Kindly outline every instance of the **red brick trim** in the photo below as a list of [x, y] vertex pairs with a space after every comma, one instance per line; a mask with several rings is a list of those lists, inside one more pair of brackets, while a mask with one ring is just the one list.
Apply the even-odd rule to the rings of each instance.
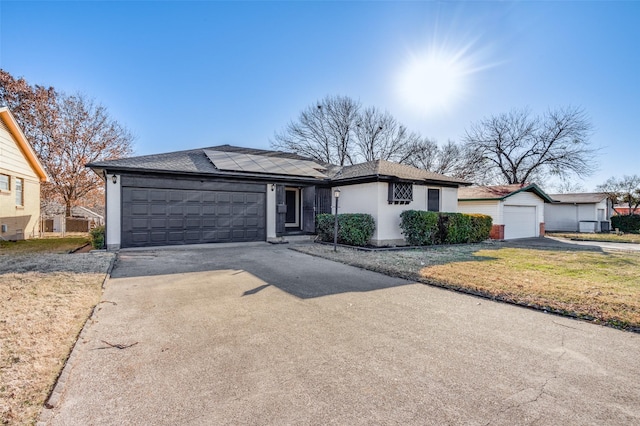
[[504, 238], [504, 225], [492, 225], [492, 227], [489, 238], [496, 240], [503, 240]]
[[544, 237], [545, 235], [545, 223], [540, 223], [539, 226], [539, 237]]

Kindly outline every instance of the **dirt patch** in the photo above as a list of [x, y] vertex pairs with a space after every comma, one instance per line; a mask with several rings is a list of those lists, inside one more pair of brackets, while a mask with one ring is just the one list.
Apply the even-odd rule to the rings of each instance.
[[91, 253], [87, 254], [26, 254], [0, 255], [0, 346], [0, 419], [2, 424], [31, 424], [36, 421], [42, 406], [65, 362], [80, 330], [100, 297], [105, 274], [114, 255], [110, 253]]

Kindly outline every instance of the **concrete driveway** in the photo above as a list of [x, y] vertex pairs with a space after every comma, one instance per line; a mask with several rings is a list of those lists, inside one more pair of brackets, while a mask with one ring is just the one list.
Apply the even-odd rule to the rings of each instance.
[[154, 424], [159, 425], [257, 424], [372, 424], [569, 425], [640, 424], [640, 335], [625, 332], [490, 301], [385, 276], [291, 251], [287, 247], [260, 244], [231, 247], [177, 249], [121, 252], [99, 308], [79, 340], [52, 409], [42, 414], [44, 422], [54, 425]]

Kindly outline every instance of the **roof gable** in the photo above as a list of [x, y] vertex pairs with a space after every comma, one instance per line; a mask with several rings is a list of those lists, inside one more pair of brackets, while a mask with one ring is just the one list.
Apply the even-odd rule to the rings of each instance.
[[481, 186], [462, 188], [458, 191], [458, 201], [465, 201], [498, 200], [502, 200], [522, 192], [531, 192], [535, 194], [546, 202], [552, 203], [553, 199], [548, 195], [539, 187], [535, 184], [524, 185], [518, 184], [513, 184], [509, 185]]
[[0, 118], [15, 141], [22, 154], [41, 182], [47, 182], [48, 178], [47, 174], [31, 145], [26, 138], [23, 132], [20, 128], [13, 115], [7, 107], [0, 107]]

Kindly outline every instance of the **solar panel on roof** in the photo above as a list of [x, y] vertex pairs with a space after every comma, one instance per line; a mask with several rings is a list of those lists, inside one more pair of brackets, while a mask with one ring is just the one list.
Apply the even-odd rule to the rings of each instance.
[[326, 169], [312, 161], [278, 157], [271, 157], [233, 152], [228, 152], [209, 150], [204, 150], [207, 156], [219, 170], [230, 171], [248, 172], [274, 174], [323, 178], [328, 177], [322, 172]]

